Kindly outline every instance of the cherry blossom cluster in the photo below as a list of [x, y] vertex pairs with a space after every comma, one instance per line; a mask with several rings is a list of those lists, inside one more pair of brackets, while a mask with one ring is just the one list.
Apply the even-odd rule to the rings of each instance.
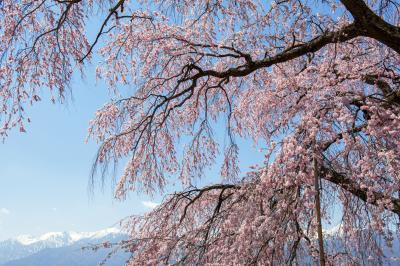
[[[89, 126], [89, 137], [101, 143], [95, 166], [106, 171], [108, 165], [122, 160], [127, 162], [116, 186], [115, 197], [124, 198], [130, 191], [137, 190], [152, 193], [164, 190], [169, 181], [179, 179], [187, 189], [171, 195], [155, 210], [145, 215], [128, 219], [124, 223], [131, 236], [130, 240], [119, 243], [120, 248], [133, 253], [127, 265], [301, 265], [313, 263], [321, 253], [317, 240], [316, 197], [321, 195], [326, 263], [333, 265], [381, 264], [384, 260], [394, 262], [385, 253], [399, 235], [400, 199], [400, 3], [388, 0], [296, 0], [276, 1], [238, 0], [232, 1], [202, 0], [83, 1], [79, 0], [5, 1], [0, 6], [0, 105], [0, 134], [6, 135], [9, 129], [19, 126], [24, 132], [25, 105], [40, 100], [40, 90], [47, 87], [58, 100], [63, 98], [75, 69], [85, 72], [83, 63], [96, 56], [96, 77], [108, 85], [114, 99], [97, 111]], [[248, 173], [239, 173], [240, 150], [237, 142], [239, 138], [251, 139], [265, 151], [265, 162]], [[223, 156], [220, 167], [221, 183], [200, 188], [192, 187], [193, 181], [203, 176], [206, 169], [215, 165], [219, 154]], [[94, 39], [89, 40], [85, 28], [96, 10], [103, 16]], [[225, 129], [224, 142], [215, 137], [215, 126]], [[337, 231], [328, 230], [337, 220], [341, 224]]]

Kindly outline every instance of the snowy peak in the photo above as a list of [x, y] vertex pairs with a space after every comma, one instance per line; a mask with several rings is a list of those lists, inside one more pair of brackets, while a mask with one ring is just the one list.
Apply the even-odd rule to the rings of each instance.
[[21, 235], [17, 237], [3, 241], [0, 241], [0, 265], [13, 260], [21, 259], [48, 249], [60, 249], [75, 246], [78, 251], [81, 247], [90, 244], [97, 244], [105, 241], [112, 241], [116, 242], [121, 239], [127, 236], [117, 228], [108, 228], [103, 230], [91, 232], [77, 232], [73, 231], [67, 232], [50, 232], [39, 236], [25, 235]]
[[19, 236], [14, 239], [11, 239], [21, 244], [27, 246], [27, 245], [31, 245], [38, 242], [45, 242], [54, 243], [56, 247], [57, 245], [58, 247], [57, 243], [63, 244], [69, 242], [68, 232], [51, 232], [42, 235], [38, 237], [34, 237], [30, 235], [23, 235]]
[[116, 228], [108, 228], [103, 230], [92, 232], [77, 232], [73, 231], [67, 232], [50, 232], [37, 237], [30, 235], [22, 235], [12, 239], [21, 244], [25, 246], [40, 242], [47, 242], [50, 246], [54, 247], [58, 247], [72, 244], [81, 240], [86, 239], [99, 239], [109, 235], [116, 234], [121, 234], [120, 229]]
[[74, 242], [78, 241], [82, 239], [100, 239], [110, 235], [117, 235], [122, 234], [121, 230], [117, 228], [113, 227], [111, 228], [109, 228], [93, 232], [86, 232], [82, 233], [74, 232], [69, 232], [69, 234], [71, 238]]

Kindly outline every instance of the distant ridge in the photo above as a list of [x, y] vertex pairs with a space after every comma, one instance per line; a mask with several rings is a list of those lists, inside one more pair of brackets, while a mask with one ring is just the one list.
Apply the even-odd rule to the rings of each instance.
[[121, 233], [120, 229], [116, 228], [109, 228], [93, 232], [77, 232], [73, 231], [63, 232], [52, 232], [46, 233], [38, 237], [34, 237], [31, 235], [21, 235], [11, 239], [13, 239], [23, 245], [29, 245], [40, 242], [44, 241], [48, 243], [51, 243], [55, 245], [59, 244], [63, 245], [68, 244], [72, 244], [83, 239], [91, 239], [102, 238], [105, 236], [112, 234], [119, 234]]
[[[57, 266], [74, 266], [83, 265], [87, 266], [96, 265], [107, 256], [109, 250], [101, 249], [96, 252], [89, 250], [82, 250], [81, 247], [91, 244], [97, 244], [106, 241], [117, 242], [128, 237], [117, 228], [107, 228], [107, 229], [91, 232], [50, 232], [36, 237], [29, 235], [23, 235], [0, 242], [0, 266]], [[109, 261], [106, 265], [123, 265], [128, 255], [121, 252]]]

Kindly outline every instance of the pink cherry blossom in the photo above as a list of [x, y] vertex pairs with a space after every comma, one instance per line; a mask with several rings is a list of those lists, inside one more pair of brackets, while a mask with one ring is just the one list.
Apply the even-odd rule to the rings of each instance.
[[[40, 90], [49, 89], [55, 100], [63, 101], [74, 71], [85, 73], [85, 63], [96, 58], [96, 77], [107, 84], [115, 99], [97, 111], [89, 126], [89, 138], [101, 142], [95, 166], [100, 167], [123, 160], [127, 162], [117, 184], [115, 194], [120, 199], [133, 190], [152, 194], [163, 190], [170, 181], [178, 178], [187, 189], [168, 196], [162, 204], [143, 216], [133, 216], [123, 222], [131, 238], [116, 245], [132, 254], [127, 265], [303, 265], [317, 263], [321, 265], [376, 265], [391, 260], [385, 254], [385, 248], [390, 248], [394, 237], [399, 237], [400, 189], [400, 2], [385, 0], [268, 1], [248, 0], [223, 1], [213, 0], [142, 0], [137, 2], [126, 0], [64, 0], [18, 1], [2, 0], [0, 4], [0, 134], [5, 137], [13, 127], [23, 128], [26, 121], [25, 107], [40, 100]], [[265, 145], [265, 163], [246, 173], [239, 172], [240, 151], [236, 142], [238, 138], [246, 138]], [[221, 183], [199, 188], [191, 186], [194, 180], [204, 176], [205, 169], [216, 164], [218, 154], [222, 154]], [[94, 13], [101, 13], [102, 19], [94, 38], [88, 38], [85, 30]], [[222, 143], [214, 135], [216, 125], [225, 129], [226, 137]], [[338, 231], [328, 233], [327, 227], [337, 220], [341, 222]]]

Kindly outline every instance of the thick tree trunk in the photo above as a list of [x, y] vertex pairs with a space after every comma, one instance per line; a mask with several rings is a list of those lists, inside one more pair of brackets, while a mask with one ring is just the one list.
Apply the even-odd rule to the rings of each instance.
[[360, 25], [360, 31], [363, 31], [362, 35], [368, 37], [375, 39], [391, 48], [400, 54], [400, 27], [387, 23], [386, 21], [372, 11], [363, 0], [341, 0], [342, 3], [349, 12], [350, 12], [354, 19], [356, 24]]

